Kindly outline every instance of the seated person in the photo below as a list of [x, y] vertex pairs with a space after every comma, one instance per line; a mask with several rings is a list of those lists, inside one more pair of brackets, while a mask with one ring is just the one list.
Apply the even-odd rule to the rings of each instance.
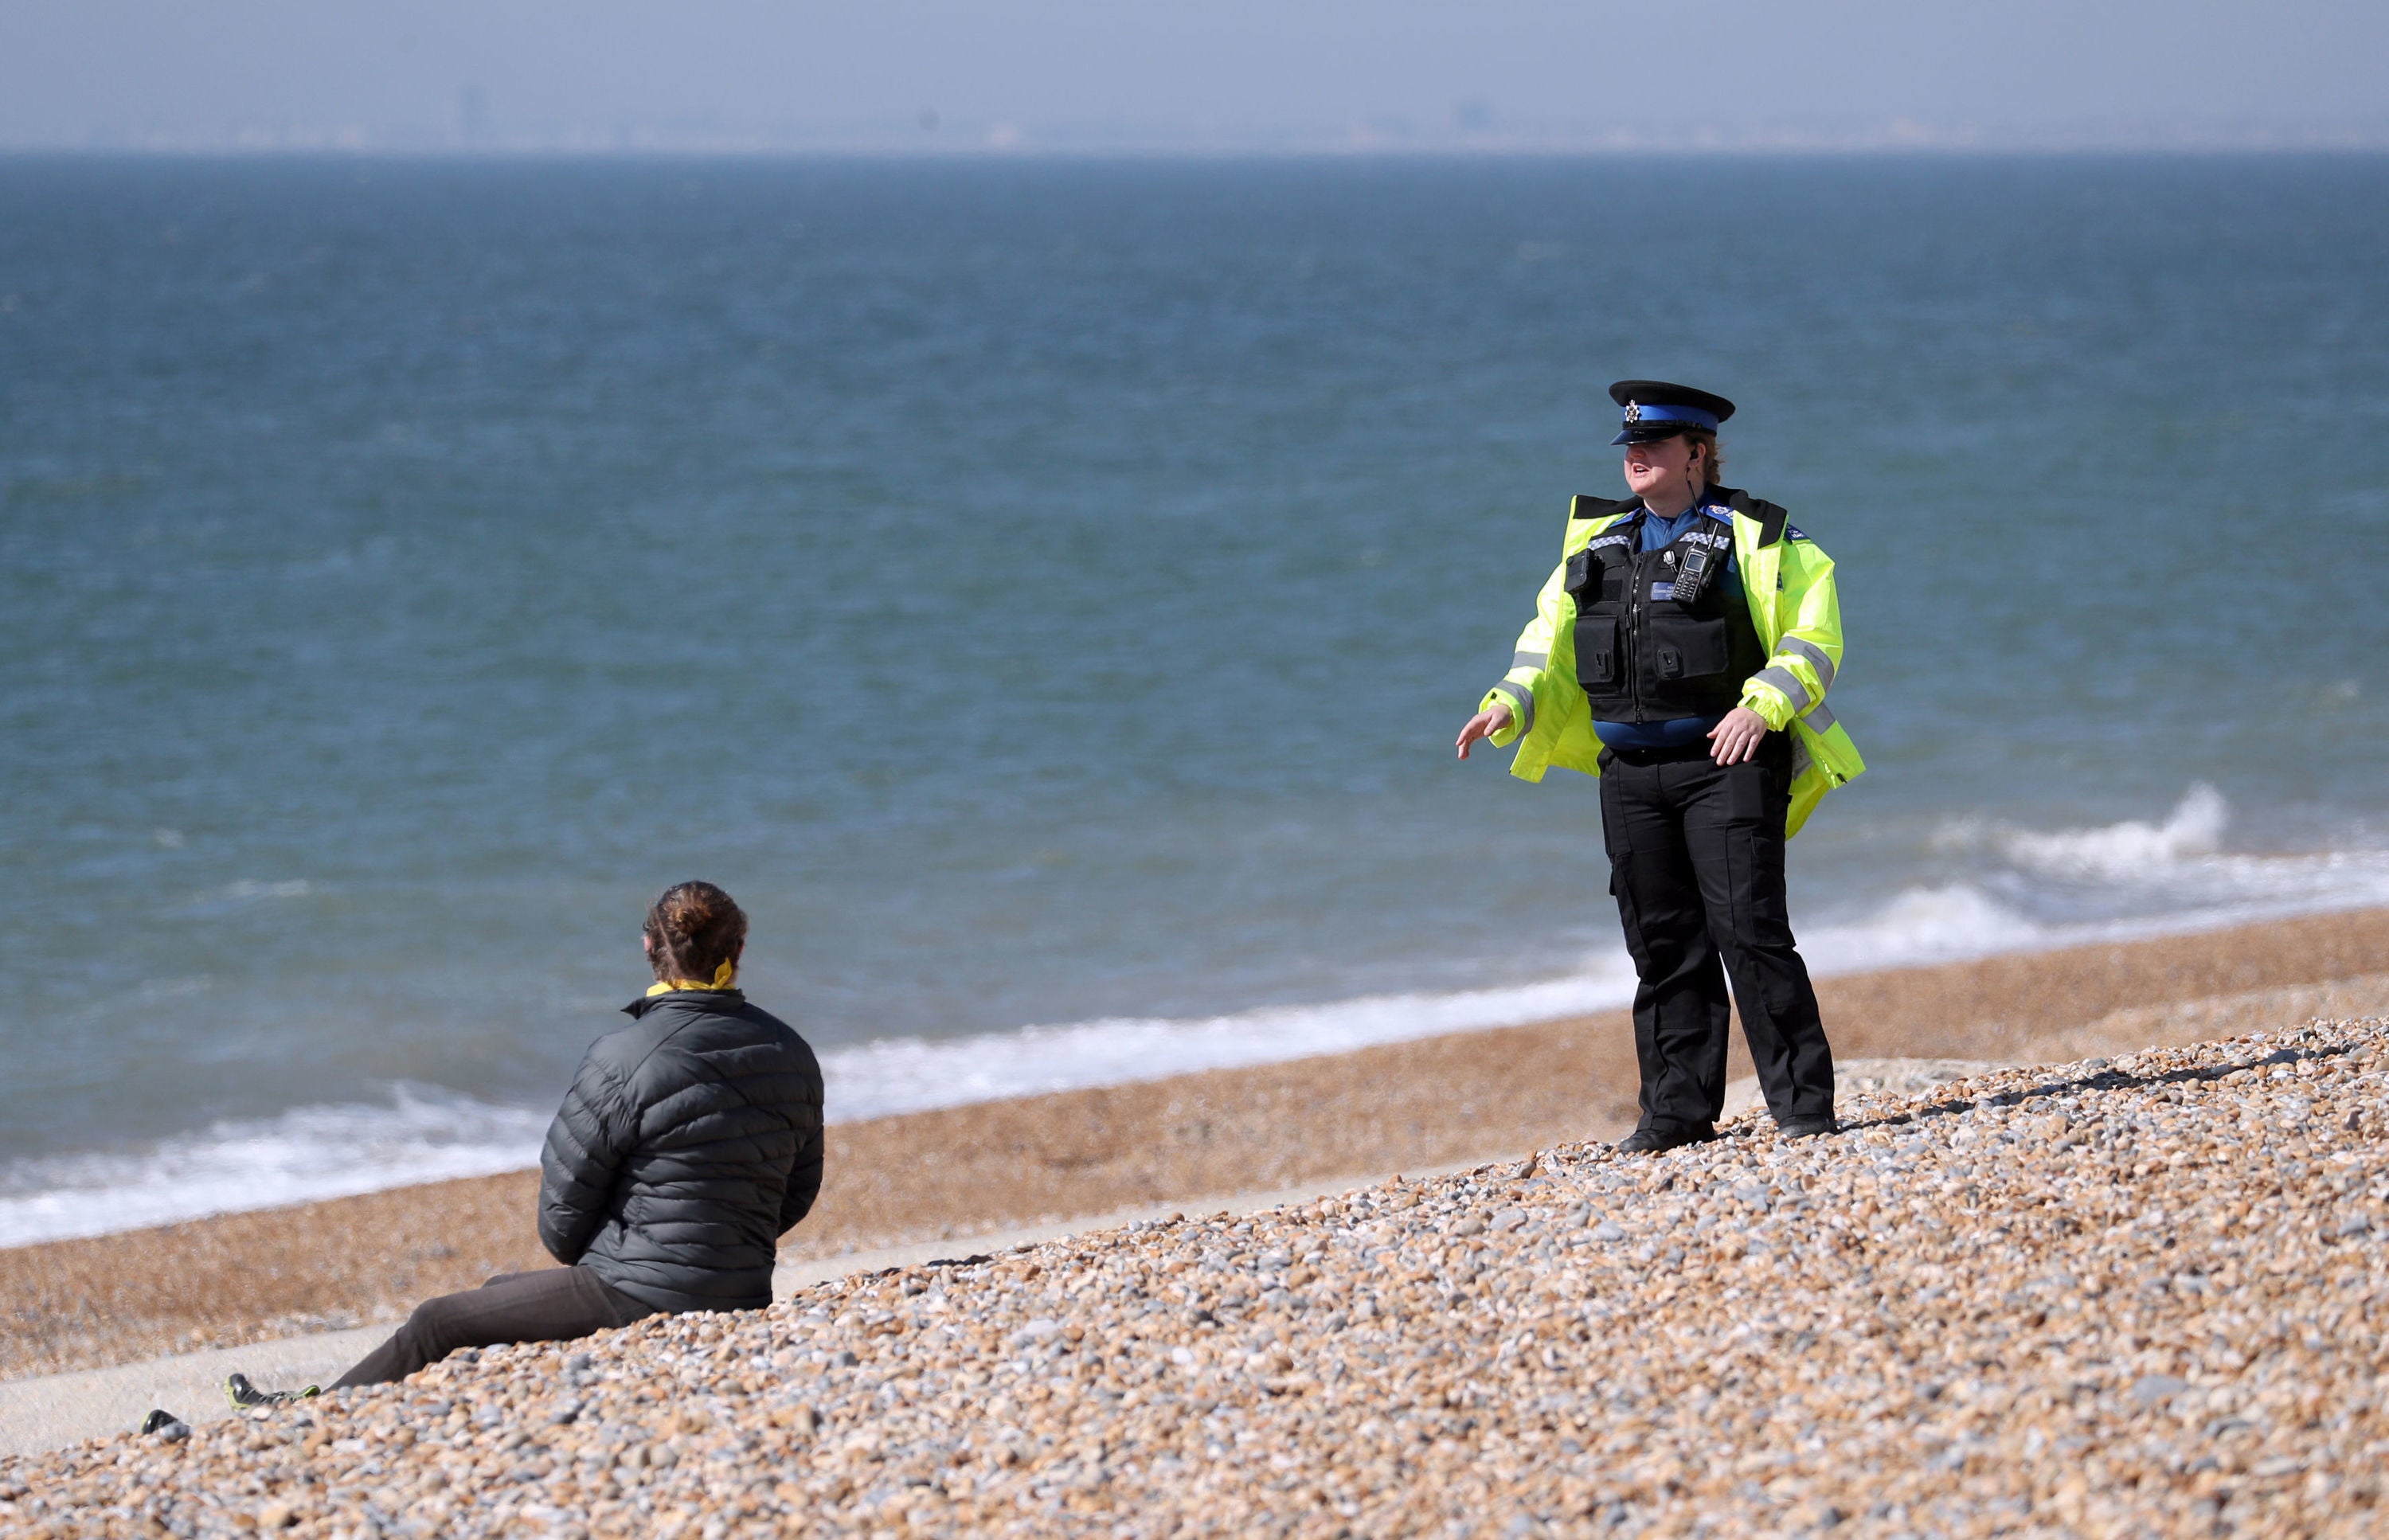
[[[726, 892], [695, 881], [668, 889], [646, 915], [642, 937], [657, 984], [625, 1010], [634, 1023], [598, 1039], [587, 1051], [544, 1142], [538, 1221], [540, 1239], [563, 1267], [493, 1277], [480, 1288], [428, 1300], [383, 1344], [335, 1382], [334, 1389], [401, 1380], [461, 1347], [575, 1338], [665, 1312], [755, 1309], [770, 1305], [777, 1239], [807, 1215], [823, 1177], [823, 1080], [814, 1054], [794, 1029], [750, 1003], [735, 986], [747, 920]], [[236, 1406], [269, 1404], [315, 1393], [262, 1392], [236, 1374], [225, 1385]]]

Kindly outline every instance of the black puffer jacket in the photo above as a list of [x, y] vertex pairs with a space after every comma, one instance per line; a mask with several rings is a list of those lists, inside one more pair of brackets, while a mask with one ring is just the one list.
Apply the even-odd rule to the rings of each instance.
[[769, 1305], [777, 1239], [807, 1214], [819, 1192], [823, 1165], [823, 1080], [814, 1053], [795, 1031], [733, 991], [687, 990], [649, 997], [625, 1008], [636, 1024], [599, 1038], [588, 1050], [544, 1142], [539, 1227], [543, 1244], [561, 1263], [583, 1265], [621, 1293], [663, 1311], [749, 1309]]

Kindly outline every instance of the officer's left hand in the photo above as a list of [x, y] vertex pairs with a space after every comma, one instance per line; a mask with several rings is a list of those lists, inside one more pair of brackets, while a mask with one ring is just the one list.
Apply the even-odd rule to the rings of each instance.
[[1729, 766], [1747, 761], [1753, 757], [1769, 729], [1765, 720], [1755, 711], [1745, 706], [1738, 706], [1727, 714], [1707, 735], [1713, 743], [1712, 758], [1718, 766]]

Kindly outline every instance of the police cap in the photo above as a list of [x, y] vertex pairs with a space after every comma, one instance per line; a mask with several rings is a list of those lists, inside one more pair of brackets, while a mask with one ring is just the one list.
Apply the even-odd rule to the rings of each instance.
[[1713, 431], [1735, 411], [1734, 403], [1713, 393], [1677, 384], [1648, 380], [1620, 380], [1610, 387], [1610, 397], [1623, 409], [1620, 433], [1612, 441], [1613, 445], [1662, 440], [1692, 428]]

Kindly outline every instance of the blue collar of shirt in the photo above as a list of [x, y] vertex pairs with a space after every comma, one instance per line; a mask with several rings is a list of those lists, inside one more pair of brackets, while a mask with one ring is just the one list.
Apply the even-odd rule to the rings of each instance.
[[1673, 518], [1663, 517], [1645, 508], [1636, 515], [1641, 521], [1638, 549], [1645, 552], [1662, 549], [1679, 538], [1702, 515], [1731, 521], [1731, 512], [1722, 505], [1704, 497]]

